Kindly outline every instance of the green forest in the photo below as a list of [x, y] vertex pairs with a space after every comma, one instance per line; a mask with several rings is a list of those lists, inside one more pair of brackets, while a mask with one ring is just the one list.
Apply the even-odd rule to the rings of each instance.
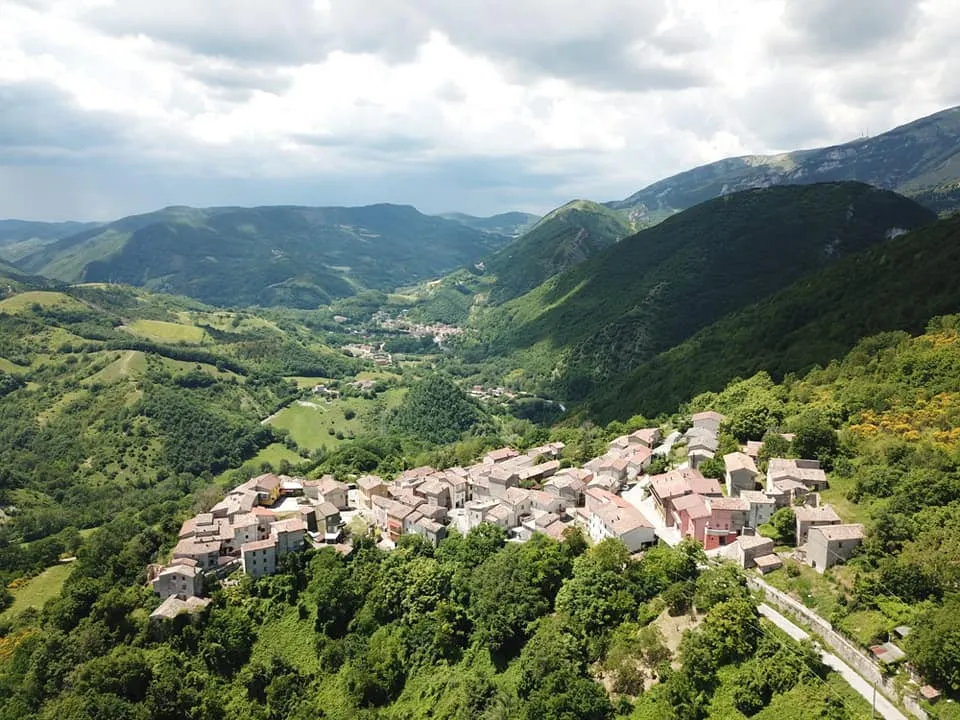
[[833, 183], [752, 190], [709, 201], [625, 239], [551, 279], [525, 295], [479, 315], [462, 349], [465, 360], [479, 362], [491, 357], [508, 357], [537, 381], [568, 401], [582, 400], [603, 385], [741, 307], [756, 302], [840, 258], [881, 242], [891, 227], [911, 229], [934, 221], [934, 213], [900, 196], [857, 183]]
[[[408, 534], [387, 551], [358, 523], [347, 525], [345, 544], [284, 556], [278, 574], [255, 580], [241, 573], [206, 589], [213, 602], [201, 612], [158, 623], [148, 618], [160, 602], [146, 583], [148, 565], [168, 559], [183, 521], [212, 507], [228, 488], [266, 471], [353, 483], [369, 472], [391, 480], [410, 468], [467, 466], [505, 444], [523, 450], [562, 441], [561, 468], [575, 467], [603, 454], [614, 439], [644, 427], [683, 432], [699, 410], [723, 412], [717, 457], [702, 464], [704, 475], [723, 479], [723, 455], [755, 440], [761, 473], [770, 457], [815, 458], [830, 475], [822, 497], [847, 522], [864, 523], [867, 538], [851, 560], [820, 575], [790, 559], [767, 580], [814, 610], [863, 652], [904, 625], [914, 629], [901, 643], [911, 667], [953, 701], [960, 695], [960, 318], [954, 280], [960, 223], [891, 193], [854, 182], [752, 190], [712, 200], [627, 238], [644, 219], [578, 200], [545, 217], [516, 241], [459, 224], [452, 241], [428, 263], [396, 264], [418, 243], [440, 241], [456, 223], [388, 205], [362, 209], [168, 209], [42, 244], [22, 265], [88, 280], [134, 280], [162, 254], [224, 252], [217, 275], [159, 273], [144, 289], [94, 282], [69, 285], [0, 267], [0, 718], [436, 719], [853, 720], [871, 716], [867, 702], [822, 662], [814, 644], [794, 642], [763, 617], [740, 569], [709, 558], [690, 540], [632, 555], [618, 540], [593, 541], [578, 528], [520, 543], [492, 524], [432, 544]], [[784, 507], [759, 529], [785, 555], [795, 546], [795, 510]], [[331, 227], [320, 266], [290, 275], [315, 226]], [[442, 341], [405, 333], [400, 322], [454, 322], [465, 332]], [[244, 268], [260, 231], [283, 238], [252, 280]], [[119, 254], [95, 258], [97, 243], [128, 233]], [[662, 472], [685, 459], [682, 442], [649, 469]], [[358, 260], [348, 271], [327, 262], [340, 251]], [[955, 702], [941, 702], [930, 716], [953, 720]], [[370, 250], [390, 225], [389, 253]]]
[[868, 250], [843, 259], [815, 274], [799, 280], [784, 290], [729, 315], [645, 363], [589, 398], [589, 414], [604, 422], [617, 417], [627, 417], [639, 411], [652, 415], [670, 411], [693, 395], [706, 390], [718, 390], [733, 378], [749, 376], [762, 369], [779, 378], [839, 359], [862, 338], [886, 330], [921, 331], [930, 318], [960, 308], [960, 292], [955, 281], [960, 262], [960, 218], [954, 217], [890, 240]]
[[[389, 554], [360, 541], [347, 559], [331, 548], [290, 556], [281, 574], [215, 592], [213, 604], [200, 616], [181, 616], [171, 624], [150, 625], [146, 612], [159, 602], [139, 585], [145, 564], [163, 543], [163, 535], [137, 517], [112, 520], [84, 544], [60, 598], [49, 603], [31, 626], [8, 630], [0, 645], [0, 718], [85, 718], [464, 718], [704, 718], [722, 712], [726, 718], [865, 718], [865, 703], [843, 694], [809, 646], [798, 645], [762, 621], [738, 573], [728, 568], [698, 569], [703, 560], [696, 546], [653, 550], [633, 561], [619, 542], [607, 541], [588, 549], [576, 532], [560, 543], [539, 534], [526, 544], [506, 543], [502, 530], [486, 525], [433, 547], [413, 537]], [[690, 629], [680, 638], [664, 639], [659, 624], [680, 617]], [[650, 677], [660, 681], [649, 693], [643, 690]]]

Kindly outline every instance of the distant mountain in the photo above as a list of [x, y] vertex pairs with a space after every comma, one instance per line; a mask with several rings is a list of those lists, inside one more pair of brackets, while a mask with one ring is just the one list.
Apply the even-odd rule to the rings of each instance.
[[778, 379], [790, 372], [799, 373], [842, 356], [864, 336], [890, 330], [921, 331], [931, 316], [960, 312], [960, 285], [955, 281], [960, 272], [960, 217], [953, 217], [889, 240], [840, 261], [811, 276], [804, 277], [778, 293], [728, 315], [679, 344], [636, 368], [624, 379], [604, 389], [588, 404], [589, 414], [604, 421], [640, 413], [654, 414], [671, 410], [702, 391], [719, 390], [734, 377], [748, 377], [763, 369]]
[[98, 223], [89, 223], [69, 221], [65, 222], [46, 222], [6, 219], [0, 221], [0, 258], [7, 261], [14, 261], [34, 252], [41, 247], [64, 237], [78, 233], [98, 226]]
[[401, 295], [410, 300], [409, 313], [412, 318], [427, 322], [438, 321], [460, 325], [466, 323], [473, 311], [488, 305], [497, 305], [522, 295], [549, 278], [587, 259], [630, 233], [631, 225], [624, 214], [586, 200], [574, 200], [547, 214], [517, 238], [477, 263], [457, 270], [439, 279], [401, 290]]
[[[960, 177], [960, 107], [954, 107], [904, 125], [879, 135], [825, 148], [803, 150], [768, 156], [748, 156], [726, 159], [699, 167], [662, 180], [641, 190], [622, 201], [607, 203], [610, 208], [628, 212], [636, 222], [654, 222], [712, 198], [747, 189], [788, 184], [803, 184], [834, 181], [857, 181], [892, 190], [927, 203], [939, 211], [954, 211], [960, 208], [960, 193], [956, 190]], [[939, 188], [947, 192], [929, 194]]]
[[24, 271], [72, 282], [117, 282], [185, 295], [218, 305], [283, 305], [311, 308], [365, 288], [385, 290], [475, 262], [508, 241], [506, 237], [473, 229], [454, 221], [422, 214], [412, 207], [382, 204], [364, 207], [311, 207], [206, 208], [173, 207], [143, 215], [128, 217], [57, 241], [16, 262]]
[[484, 261], [485, 271], [496, 275], [496, 280], [490, 291], [489, 302], [500, 303], [524, 294], [549, 278], [587, 259], [631, 233], [631, 225], [624, 214], [612, 211], [599, 204], [585, 200], [574, 200], [549, 213], [514, 242], [502, 248]]
[[440, 217], [458, 222], [474, 229], [510, 237], [518, 236], [538, 221], [539, 216], [521, 212], [507, 212], [488, 217], [479, 217], [457, 212], [441, 213]]
[[729, 313], [780, 290], [797, 279], [892, 236], [934, 221], [934, 213], [903, 197], [859, 183], [830, 183], [751, 190], [711, 200], [625, 239], [551, 279], [525, 295], [477, 317], [473, 343], [465, 348], [468, 359], [496, 356], [510, 356], [527, 371], [553, 383], [557, 392], [568, 399], [584, 398], [599, 382], [606, 382], [629, 371]]

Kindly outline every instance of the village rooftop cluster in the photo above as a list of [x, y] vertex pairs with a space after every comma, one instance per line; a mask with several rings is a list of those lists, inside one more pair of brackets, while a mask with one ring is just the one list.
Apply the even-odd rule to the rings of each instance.
[[[506, 447], [489, 452], [476, 465], [439, 470], [427, 466], [405, 471], [389, 483], [374, 475], [361, 476], [351, 487], [328, 476], [317, 480], [265, 474], [239, 485], [209, 511], [184, 522], [169, 565], [150, 568], [154, 591], [167, 600], [155, 613], [159, 618], [202, 607], [206, 577], [218, 578], [238, 569], [255, 578], [275, 573], [279, 557], [311, 545], [333, 544], [346, 553], [351, 548], [340, 543], [345, 519], [358, 514], [378, 529], [383, 547], [392, 548], [402, 535], [416, 534], [437, 545], [452, 528], [463, 534], [486, 522], [503, 527], [511, 541], [523, 542], [539, 531], [560, 541], [569, 528], [578, 527], [594, 542], [615, 537], [634, 554], [662, 541], [672, 545], [692, 538], [708, 551], [764, 573], [782, 566], [771, 539], [756, 534], [780, 507], [794, 507], [798, 556], [820, 572], [850, 557], [863, 539], [863, 526], [844, 524], [831, 507], [820, 503], [819, 491], [827, 487], [827, 475], [815, 460], [774, 458], [769, 461], [765, 478], [756, 467], [760, 443], [752, 443], [724, 456], [724, 482], [705, 477], [698, 467], [717, 452], [719, 428], [725, 417], [712, 411], [693, 415], [691, 427], [684, 433], [672, 432], [664, 438], [658, 428], [645, 428], [612, 440], [606, 453], [578, 467], [562, 467], [563, 443], [556, 442], [522, 452]], [[676, 444], [686, 443], [686, 461], [674, 470], [651, 476], [646, 473], [654, 456], [670, 457]]]

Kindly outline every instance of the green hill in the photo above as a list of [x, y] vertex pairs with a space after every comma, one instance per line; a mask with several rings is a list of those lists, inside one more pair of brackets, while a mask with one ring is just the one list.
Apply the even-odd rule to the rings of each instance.
[[546, 215], [514, 241], [504, 246], [480, 262], [453, 272], [439, 279], [401, 290], [401, 295], [408, 299], [410, 316], [421, 321], [438, 321], [460, 325], [466, 323], [474, 310], [490, 305], [498, 305], [524, 294], [549, 278], [581, 262], [631, 233], [631, 225], [624, 214], [586, 200], [574, 200]]
[[791, 372], [800, 372], [842, 356], [863, 336], [890, 330], [921, 331], [930, 317], [960, 311], [960, 288], [955, 281], [960, 271], [960, 218], [952, 218], [890, 240], [834, 264], [815, 275], [801, 279], [779, 293], [733, 313], [635, 369], [624, 381], [615, 384], [589, 403], [591, 414], [605, 420], [641, 413], [652, 415], [667, 411], [700, 392], [720, 389], [734, 377], [746, 377], [764, 369], [778, 379]]
[[[844, 181], [858, 181], [899, 192], [922, 201], [944, 202], [945, 198], [928, 196], [931, 190], [960, 179], [960, 107], [954, 107], [914, 121], [879, 135], [825, 148], [795, 151], [778, 155], [730, 158], [699, 167], [662, 180], [641, 190], [622, 201], [608, 203], [608, 207], [629, 212], [636, 220], [653, 222], [712, 198], [746, 189], [776, 185]], [[948, 209], [960, 209], [960, 196], [953, 195]]]
[[610, 210], [594, 202], [583, 200], [574, 200], [551, 212], [514, 242], [502, 248], [484, 261], [485, 270], [496, 277], [489, 296], [490, 303], [499, 304], [528, 292], [547, 279], [585, 260], [631, 233], [631, 227], [625, 215]]
[[0, 258], [9, 261], [16, 261], [59, 239], [97, 227], [98, 223], [87, 223], [70, 221], [64, 222], [50, 222], [28, 221], [13, 219], [0, 220]]
[[619, 376], [733, 311], [776, 292], [797, 279], [883, 240], [890, 233], [932, 222], [934, 213], [901, 196], [857, 183], [832, 183], [746, 191], [706, 202], [628, 238], [546, 282], [529, 293], [483, 315], [477, 320], [475, 336], [465, 346], [467, 359], [509, 355], [528, 372], [550, 380], [556, 392], [567, 399], [584, 398], [597, 383]]
[[124, 511], [179, 499], [218, 473], [239, 466], [283, 439], [273, 428], [260, 422], [299, 394], [293, 376], [341, 378], [358, 370], [359, 362], [317, 342], [312, 330], [296, 321], [297, 313], [285, 309], [279, 323], [254, 315], [216, 310], [191, 300], [113, 286], [65, 286], [58, 289], [26, 289], [0, 299], [0, 459], [0, 508], [16, 507], [4, 528], [5, 536], [29, 540], [50, 535], [65, 527], [93, 527]]
[[57, 241], [16, 263], [26, 271], [68, 281], [125, 283], [154, 290], [185, 295], [219, 305], [281, 305], [310, 308], [354, 293], [360, 288], [388, 289], [476, 261], [508, 240], [504, 237], [471, 229], [458, 222], [424, 215], [410, 206], [376, 205], [356, 208], [269, 207], [200, 209], [177, 207], [128, 218]]

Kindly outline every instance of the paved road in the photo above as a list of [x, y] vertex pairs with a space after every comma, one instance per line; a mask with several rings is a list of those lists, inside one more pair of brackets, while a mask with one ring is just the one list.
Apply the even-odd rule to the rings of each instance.
[[[836, 656], [821, 650], [821, 657], [824, 663], [840, 674], [849, 685], [869, 703], [874, 702], [874, 688], [849, 666]], [[767, 618], [794, 639], [799, 641], [811, 637], [803, 630], [767, 604], [760, 604], [759, 609], [760, 614]], [[881, 693], [876, 692], [876, 709], [879, 715], [887, 720], [908, 720], [908, 718], [887, 700]]]

